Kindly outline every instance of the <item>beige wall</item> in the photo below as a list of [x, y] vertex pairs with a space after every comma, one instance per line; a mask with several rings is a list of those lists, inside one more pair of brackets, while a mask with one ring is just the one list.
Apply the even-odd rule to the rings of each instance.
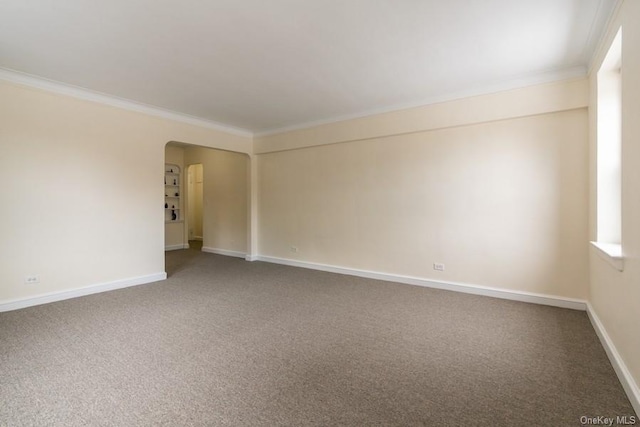
[[[408, 276], [577, 298], [587, 297], [587, 236], [588, 180], [587, 111], [579, 109], [467, 126], [266, 154], [259, 156], [259, 253], [263, 255]], [[445, 263], [445, 272], [433, 271], [434, 262]]]
[[180, 168], [181, 175], [179, 195], [181, 193], [180, 204], [178, 207], [182, 210], [179, 222], [165, 223], [165, 248], [174, 248], [183, 247], [185, 239], [184, 232], [184, 212], [184, 197], [185, 191], [186, 173], [184, 165], [184, 151], [181, 147], [172, 146], [170, 142], [165, 148], [165, 163], [168, 163], [176, 165]]
[[[251, 152], [251, 138], [227, 134], [219, 131], [156, 117], [0, 81], [0, 145], [2, 149], [0, 180], [3, 184], [3, 201], [0, 249], [0, 303], [109, 282], [134, 278], [164, 272], [164, 254], [163, 181], [165, 145], [168, 141], [179, 141], [243, 152]], [[30, 274], [40, 275], [40, 284], [27, 285], [22, 282]]]
[[640, 382], [640, 119], [640, 24], [640, 2], [627, 0], [623, 2], [615, 18], [608, 29], [608, 33], [596, 57], [590, 76], [591, 89], [590, 120], [591, 162], [591, 177], [590, 236], [592, 240], [596, 240], [596, 139], [597, 133], [596, 108], [596, 74], [612, 39], [622, 24], [622, 199], [622, 241], [624, 260], [624, 271], [618, 271], [596, 253], [595, 249], [591, 249], [590, 262], [590, 275], [591, 303], [617, 350], [636, 382], [636, 393], [639, 393], [637, 386]]
[[248, 212], [248, 165], [249, 157], [245, 154], [199, 147], [186, 147], [184, 151], [185, 166], [193, 164], [203, 164], [203, 248], [207, 248], [247, 254]]
[[349, 141], [391, 136], [488, 122], [585, 107], [588, 103], [588, 80], [583, 78], [566, 81], [556, 82], [478, 96], [403, 110], [368, 116], [356, 119], [333, 123], [256, 138], [254, 152], [258, 154]]

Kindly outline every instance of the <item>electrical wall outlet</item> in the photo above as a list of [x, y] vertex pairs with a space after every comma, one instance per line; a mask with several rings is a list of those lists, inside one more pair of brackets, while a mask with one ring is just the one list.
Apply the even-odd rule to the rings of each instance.
[[441, 263], [434, 263], [433, 265], [433, 269], [437, 271], [444, 271], [445, 269], [445, 265]]
[[27, 284], [35, 284], [40, 282], [40, 279], [38, 275], [28, 275], [30, 276], [25, 276], [24, 283]]
[[299, 252], [298, 247], [294, 246], [290, 246], [290, 251], [294, 253], [295, 253]]

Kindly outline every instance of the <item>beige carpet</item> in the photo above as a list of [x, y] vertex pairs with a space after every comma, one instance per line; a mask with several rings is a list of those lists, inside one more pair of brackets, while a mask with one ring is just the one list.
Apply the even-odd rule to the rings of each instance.
[[144, 426], [159, 425], [302, 426], [309, 425], [470, 426], [580, 426], [580, 416], [635, 415], [584, 312], [528, 304], [287, 267], [184, 250], [167, 253], [168, 281], [0, 314], [0, 426]]

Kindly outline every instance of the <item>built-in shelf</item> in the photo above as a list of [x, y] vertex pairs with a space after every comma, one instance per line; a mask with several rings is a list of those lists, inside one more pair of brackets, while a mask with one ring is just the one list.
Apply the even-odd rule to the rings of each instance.
[[180, 195], [181, 177], [181, 170], [179, 166], [174, 164], [165, 164], [164, 184], [165, 184], [165, 223], [182, 222], [182, 218], [180, 213], [181, 209]]

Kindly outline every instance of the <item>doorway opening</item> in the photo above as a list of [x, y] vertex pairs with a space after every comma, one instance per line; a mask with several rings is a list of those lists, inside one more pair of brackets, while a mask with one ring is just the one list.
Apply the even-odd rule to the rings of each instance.
[[[250, 193], [249, 182], [250, 160], [248, 154], [194, 145], [170, 140], [165, 146], [165, 164], [175, 165], [174, 172], [178, 170], [175, 186], [173, 182], [174, 176], [165, 173], [165, 178], [171, 181], [164, 185], [173, 185], [171, 194], [165, 191], [165, 211], [170, 215], [168, 221], [165, 215], [165, 270], [170, 276], [203, 252], [246, 259], [248, 248]], [[167, 172], [171, 174], [171, 165]], [[171, 195], [175, 199], [168, 200]], [[175, 211], [176, 219], [172, 219]]]
[[204, 232], [203, 231], [203, 163], [189, 165], [187, 171], [187, 207], [188, 241], [190, 248], [201, 250], [202, 246]]

